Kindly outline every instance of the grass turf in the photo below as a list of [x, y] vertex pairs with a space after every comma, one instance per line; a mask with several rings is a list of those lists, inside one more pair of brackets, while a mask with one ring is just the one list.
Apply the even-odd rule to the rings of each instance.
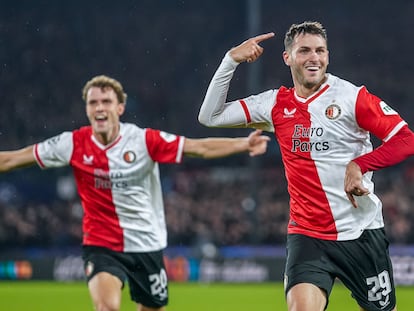
[[[213, 310], [217, 311], [232, 310], [238, 311], [251, 310], [286, 310], [282, 283], [246, 284], [221, 284], [183, 283], [170, 283], [170, 301], [167, 311], [191, 311], [195, 310], [202, 311]], [[44, 311], [61, 310], [59, 311], [89, 310], [93, 309], [85, 283], [36, 282], [32, 281], [26, 282], [18, 282], [0, 281], [0, 310], [17, 311], [25, 310]], [[355, 302], [350, 296], [349, 291], [340, 284], [336, 284], [332, 293], [328, 310], [333, 311], [340, 311], [359, 310]], [[414, 287], [401, 287], [397, 289], [398, 310], [411, 310]], [[130, 301], [127, 288], [124, 288], [121, 311], [136, 310], [134, 303]]]

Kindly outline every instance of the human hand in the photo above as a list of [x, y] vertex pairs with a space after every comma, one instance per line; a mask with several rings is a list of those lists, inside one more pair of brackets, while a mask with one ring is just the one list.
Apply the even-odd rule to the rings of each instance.
[[358, 206], [354, 196], [361, 196], [369, 194], [369, 190], [362, 185], [362, 173], [360, 167], [355, 162], [351, 161], [347, 165], [346, 169], [344, 183], [344, 189], [346, 193], [348, 198], [351, 202], [356, 209]]
[[263, 154], [266, 152], [268, 143], [270, 141], [270, 137], [269, 137], [265, 135], [260, 135], [262, 134], [262, 130], [255, 130], [255, 131], [249, 134], [248, 138], [249, 150], [249, 154], [251, 157]]
[[229, 52], [234, 61], [241, 63], [246, 61], [249, 63], [254, 62], [262, 54], [264, 49], [258, 44], [270, 38], [274, 37], [275, 34], [272, 32], [260, 35], [251, 38], [245, 41], [239, 45], [233, 48]]

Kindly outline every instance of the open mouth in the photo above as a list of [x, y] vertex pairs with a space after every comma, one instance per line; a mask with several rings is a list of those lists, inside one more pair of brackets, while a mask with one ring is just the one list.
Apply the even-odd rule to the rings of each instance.
[[306, 69], [306, 70], [314, 72], [319, 70], [321, 68], [318, 66], [309, 66], [305, 67]]
[[95, 116], [95, 122], [98, 124], [102, 124], [108, 120], [109, 119], [105, 116]]

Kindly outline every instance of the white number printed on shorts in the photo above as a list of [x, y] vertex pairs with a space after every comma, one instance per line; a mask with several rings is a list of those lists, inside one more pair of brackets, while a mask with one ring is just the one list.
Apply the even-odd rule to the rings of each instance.
[[368, 291], [368, 301], [378, 301], [381, 306], [386, 306], [389, 302], [389, 295], [392, 291], [391, 284], [388, 271], [385, 270], [377, 276], [370, 277], [366, 279], [367, 286], [374, 285]]
[[159, 295], [160, 299], [163, 300], [167, 298], [167, 275], [165, 270], [161, 269], [160, 273], [158, 275], [157, 273], [149, 275], [149, 280], [151, 283], [151, 293], [154, 297], [155, 296]]

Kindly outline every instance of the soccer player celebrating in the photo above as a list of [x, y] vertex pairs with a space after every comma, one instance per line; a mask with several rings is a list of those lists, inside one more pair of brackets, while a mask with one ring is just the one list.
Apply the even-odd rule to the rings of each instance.
[[[362, 310], [396, 310], [396, 300], [392, 269], [384, 227], [381, 202], [373, 192], [372, 172], [398, 163], [414, 154], [414, 135], [400, 115], [382, 100], [368, 91], [364, 86], [360, 87], [326, 72], [329, 61], [326, 31], [319, 22], [305, 22], [292, 25], [285, 35], [283, 60], [290, 69], [294, 88], [280, 87], [238, 100], [226, 102], [230, 82], [238, 65], [243, 62], [253, 62], [263, 54], [263, 48], [260, 43], [273, 37], [273, 33], [263, 34], [249, 39], [228, 51], [212, 79], [199, 113], [199, 122], [210, 127], [243, 127], [260, 128], [274, 133], [280, 147], [287, 178], [290, 197], [290, 215], [287, 240], [287, 261], [285, 273], [285, 292], [289, 311], [320, 311], [326, 309], [335, 278], [339, 278], [351, 292]], [[374, 150], [370, 141], [370, 132], [382, 140], [383, 144]]]
[[214, 138], [192, 139], [149, 128], [144, 129], [132, 124], [120, 122], [120, 116], [124, 113], [127, 96], [119, 82], [107, 76], [97, 76], [86, 83], [83, 89], [83, 98], [86, 104], [86, 113], [91, 125], [69, 132], [65, 132], [37, 144], [18, 150], [0, 152], [0, 173], [36, 164], [43, 168], [50, 168], [68, 165], [72, 166], [79, 194], [84, 211], [83, 224], [83, 256], [90, 295], [97, 311], [120, 310], [121, 292], [126, 279], [130, 287], [131, 299], [137, 303], [139, 311], [164, 310], [168, 302], [168, 290], [167, 277], [163, 261], [163, 250], [167, 244], [167, 236], [158, 163], [180, 163], [184, 155], [207, 158], [215, 158], [248, 151], [251, 156], [263, 154], [267, 148], [268, 136], [261, 135], [261, 131], [252, 132], [248, 137], [236, 138]]

